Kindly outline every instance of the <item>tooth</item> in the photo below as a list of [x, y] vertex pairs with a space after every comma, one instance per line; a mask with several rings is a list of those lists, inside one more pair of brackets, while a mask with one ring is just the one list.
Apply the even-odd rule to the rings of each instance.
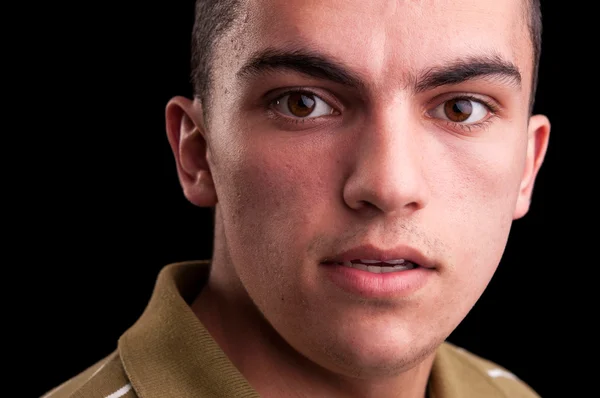
[[337, 263], [337, 264], [356, 269], [373, 273], [385, 273], [396, 272], [413, 269], [417, 266], [410, 262], [403, 259], [384, 261], [382, 262], [393, 266], [366, 265], [369, 264], [378, 264], [382, 263], [381, 261], [361, 259], [357, 261], [365, 262], [367, 264], [357, 263], [359, 262], [354, 263], [351, 261], [346, 261]]
[[368, 266], [367, 268], [368, 272], [375, 273], [381, 273], [382, 267], [378, 266]]
[[394, 270], [400, 271], [405, 270], [409, 270], [414, 268], [414, 265], [410, 263], [405, 264], [407, 265], [396, 265], [391, 268]]
[[363, 259], [359, 259], [359, 261], [365, 264], [376, 264], [382, 262], [377, 260]]
[[363, 264], [358, 264], [352, 264], [352, 267], [360, 270], [367, 271], [368, 269], [368, 267], [367, 266]]
[[391, 264], [396, 264], [394, 265], [401, 264], [402, 264], [406, 261], [403, 259], [398, 259], [396, 260], [389, 260], [383, 261], [384, 263]]

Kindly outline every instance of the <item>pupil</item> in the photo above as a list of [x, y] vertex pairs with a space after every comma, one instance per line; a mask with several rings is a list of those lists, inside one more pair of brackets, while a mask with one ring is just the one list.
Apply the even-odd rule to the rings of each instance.
[[462, 99], [452, 100], [447, 102], [445, 107], [446, 109], [446, 116], [451, 120], [457, 122], [461, 122], [469, 118], [472, 113], [472, 106], [471, 101]]
[[289, 94], [288, 101], [288, 105], [291, 112], [294, 116], [302, 117], [310, 115], [314, 109], [315, 105], [315, 100], [309, 96], [299, 93]]

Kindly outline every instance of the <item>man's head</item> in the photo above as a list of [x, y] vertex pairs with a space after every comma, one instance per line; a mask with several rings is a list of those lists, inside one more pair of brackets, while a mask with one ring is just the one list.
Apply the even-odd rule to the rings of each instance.
[[[513, 220], [528, 212], [534, 181], [545, 154], [550, 128], [545, 116], [529, 114], [538, 51], [531, 50], [533, 11], [524, 12], [522, 0], [317, 1], [249, 0], [238, 6], [219, 1], [219, 7], [232, 10], [206, 44], [206, 55], [196, 54], [199, 99], [174, 98], [167, 107], [167, 130], [186, 197], [197, 206], [216, 206], [214, 264], [211, 277], [240, 301], [252, 302], [262, 317], [294, 350], [326, 369], [353, 377], [380, 377], [408, 369], [433, 352], [466, 315], [486, 287], [501, 259]], [[394, 270], [388, 264], [364, 265], [377, 260], [398, 260]], [[362, 260], [366, 264], [353, 265], [344, 260]], [[204, 118], [208, 103], [210, 119]]]

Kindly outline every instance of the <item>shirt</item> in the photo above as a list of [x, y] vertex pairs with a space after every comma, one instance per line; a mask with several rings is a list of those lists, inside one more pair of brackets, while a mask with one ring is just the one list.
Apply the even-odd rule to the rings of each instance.
[[[210, 268], [210, 259], [176, 263], [165, 266], [159, 273], [150, 301], [140, 318], [120, 337], [116, 351], [46, 394], [41, 398], [163, 398], [167, 397], [178, 398], [190, 397], [215, 398], [259, 398], [258, 394], [227, 357], [190, 308], [191, 303], [207, 281]], [[437, 350], [430, 376], [428, 394], [430, 398], [532, 398], [539, 397], [530, 387], [504, 368], [445, 341]]]

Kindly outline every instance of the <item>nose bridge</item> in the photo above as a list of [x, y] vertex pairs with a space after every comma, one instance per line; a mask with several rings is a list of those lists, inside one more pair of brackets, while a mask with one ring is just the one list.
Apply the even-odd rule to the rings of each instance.
[[424, 135], [419, 131], [419, 124], [412, 113], [408, 104], [396, 104], [372, 112], [366, 119], [358, 136], [354, 169], [346, 183], [344, 195], [348, 205], [356, 209], [366, 206], [375, 207], [386, 213], [420, 209], [427, 203], [428, 193], [423, 164], [424, 157], [423, 146]]

